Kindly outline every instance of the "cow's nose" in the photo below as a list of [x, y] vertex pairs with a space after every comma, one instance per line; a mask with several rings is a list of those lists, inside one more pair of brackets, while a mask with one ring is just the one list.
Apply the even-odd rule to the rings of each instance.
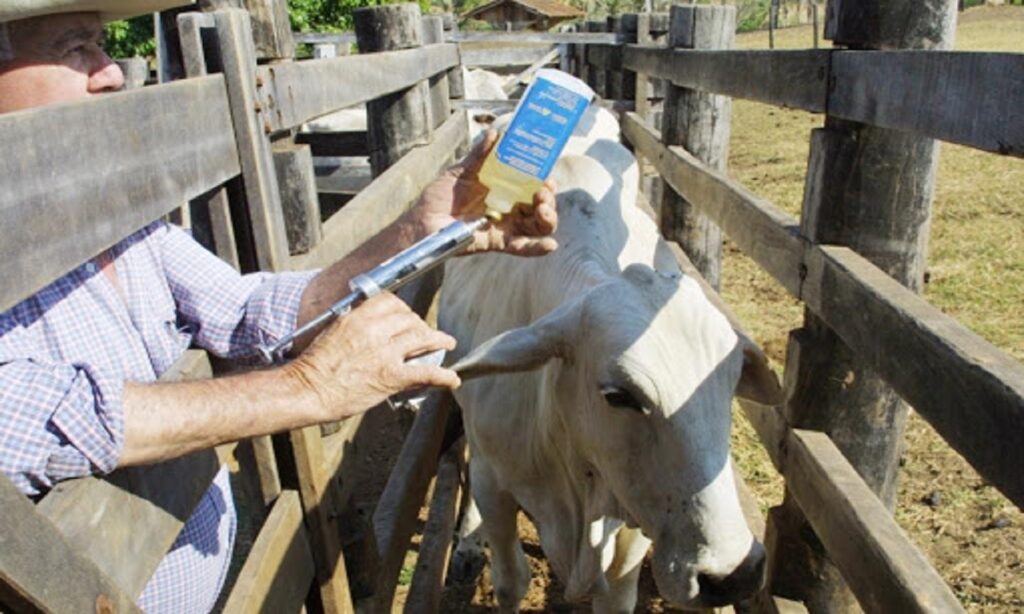
[[700, 588], [701, 603], [706, 607], [718, 607], [723, 606], [741, 601], [752, 595], [762, 586], [765, 566], [765, 551], [761, 544], [755, 541], [742, 562], [728, 574], [698, 573], [698, 584]]

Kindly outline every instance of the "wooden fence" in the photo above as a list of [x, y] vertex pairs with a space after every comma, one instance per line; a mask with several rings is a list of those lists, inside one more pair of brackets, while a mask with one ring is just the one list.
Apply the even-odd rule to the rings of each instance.
[[[928, 420], [945, 439], [1018, 506], [1024, 503], [1024, 367], [926, 303], [911, 289], [920, 253], [872, 253], [871, 245], [911, 244], [926, 214], [893, 196], [872, 213], [899, 234], [884, 241], [858, 217], [837, 219], [837, 202], [857, 211], [858, 199], [831, 185], [849, 174], [872, 141], [908, 168], [928, 167], [931, 138], [1024, 158], [1024, 85], [1004, 78], [1024, 70], [1022, 55], [870, 50], [895, 47], [892, 24], [868, 3], [833, 0], [829, 9], [829, 38], [862, 50], [731, 51], [732, 11], [718, 6], [673, 7], [672, 16], [628, 15], [575, 35], [531, 35], [607, 98], [634, 106], [622, 116], [623, 133], [638, 155], [656, 167], [665, 184], [656, 203], [666, 237], [681, 244], [696, 267], [676, 248], [681, 263], [716, 285], [721, 231], [808, 307], [808, 323], [792, 334], [786, 363], [786, 407], [743, 407], [787, 485], [787, 502], [769, 513], [766, 542], [771, 553], [772, 587], [810, 604], [843, 599], [840, 574], [866, 611], [957, 611], [961, 606], [938, 575], [892, 520], [886, 488], [895, 466], [874, 466], [865, 455], [891, 463], [899, 406], [879, 402], [880, 385], [858, 393], [855, 405], [839, 391], [822, 391], [823, 372], [855, 373], [858, 382], [878, 375]], [[178, 215], [209, 248], [239, 269], [278, 271], [324, 266], [349, 252], [399, 215], [466, 142], [464, 114], [449, 114], [460, 97], [460, 47], [481, 38], [467, 32], [457, 44], [441, 42], [440, 23], [428, 19], [421, 30], [415, 6], [395, 5], [364, 10], [355, 19], [360, 55], [294, 62], [270, 1], [267, 10], [244, 11], [181, 14], [174, 20], [183, 80], [65, 106], [0, 116], [0, 134], [10, 150], [24, 153], [0, 161], [3, 186], [0, 253], [8, 264], [0, 289], [0, 309], [6, 309], [133, 231], [164, 215]], [[361, 419], [325, 428], [313, 427], [143, 468], [62, 484], [35, 506], [0, 477], [0, 607], [14, 611], [135, 611], [135, 600], [225, 456], [235, 456], [260, 533], [224, 605], [227, 611], [297, 611], [308, 602], [334, 613], [355, 611], [337, 526], [354, 489], [345, 477]], [[434, 494], [405, 611], [436, 611], [460, 497], [462, 450], [450, 395], [433, 395], [420, 410], [371, 520], [368, 610], [390, 611], [402, 565], [431, 481]], [[796, 221], [725, 175], [722, 143], [728, 139], [729, 96], [828, 114], [825, 129], [812, 132], [804, 215]], [[314, 144], [342, 155], [373, 155], [374, 181], [321, 225], [308, 148], [294, 130], [308, 119], [362, 102], [371, 108], [372, 142], [354, 136]], [[214, 370], [204, 355], [191, 353], [164, 378], [206, 377]], [[834, 433], [838, 406], [861, 419], [845, 429], [883, 446], [861, 449]], [[814, 563], [819, 581], [794, 587], [787, 572]], [[436, 289], [436, 280], [420, 287], [415, 302], [422, 311]], [[124, 132], [96, 126], [96, 116], [123, 118]], [[816, 558], [820, 545], [792, 546], [819, 538], [837, 574]], [[780, 604], [763, 593], [753, 605], [770, 612]], [[65, 224], [54, 229], [46, 206], [59, 207]], [[880, 416], [849, 409], [873, 404], [886, 410]], [[930, 175], [915, 174], [926, 202]], [[395, 113], [413, 121], [399, 133]]]
[[[455, 44], [441, 43], [439, 20], [421, 19], [416, 5], [394, 5], [357, 12], [361, 55], [292, 62], [290, 32], [280, 27], [282, 2], [251, 2], [247, 11], [236, 9], [161, 15], [160, 41], [164, 73], [187, 78], [79, 103], [0, 116], [0, 135], [7, 151], [19, 152], [0, 161], [4, 223], [0, 227], [0, 253], [7, 263], [0, 287], [0, 310], [7, 309], [136, 230], [166, 215], [182, 220], [206, 246], [240, 270], [287, 271], [323, 266], [344, 256], [406, 210], [423, 189], [467, 145], [465, 114], [451, 114], [449, 99], [460, 97], [460, 56]], [[307, 602], [330, 612], [354, 612], [338, 524], [352, 494], [352, 481], [339, 479], [353, 460], [351, 449], [362, 419], [356, 418], [331, 427], [313, 427], [204, 452], [151, 467], [121, 470], [105, 478], [88, 478], [61, 483], [35, 505], [0, 475], [0, 609], [7, 611], [137, 611], [136, 599], [225, 458], [233, 457], [241, 467], [237, 499], [260, 531], [224, 603], [225, 612], [300, 611]], [[373, 553], [382, 572], [373, 577], [372, 611], [389, 610], [398, 576], [427, 488], [440, 463], [437, 505], [451, 518], [460, 494], [455, 448], [441, 461], [452, 400], [438, 393], [427, 399], [373, 519]], [[362, 103], [371, 107], [372, 135], [363, 149], [373, 153], [375, 180], [321, 225], [309, 147], [295, 142], [295, 128], [318, 115]], [[191, 351], [163, 380], [209, 376], [215, 369], [203, 352]], [[418, 612], [428, 608], [441, 583], [437, 564], [416, 574]], [[436, 279], [424, 281], [412, 295], [423, 314], [438, 284]], [[422, 561], [443, 559], [448, 544], [434, 538], [436, 555], [423, 546]], [[118, 118], [116, 130], [95, 118]]]
[[[896, 396], [911, 404], [982, 476], [1020, 507], [1024, 499], [1024, 367], [918, 296], [923, 268], [922, 237], [928, 222], [936, 138], [1003, 155], [1024, 157], [1024, 84], [1005, 80], [1005, 75], [1024, 72], [1024, 54], [942, 51], [950, 39], [953, 6], [930, 9], [911, 2], [884, 3], [831, 0], [826, 37], [855, 49], [758, 51], [730, 50], [735, 15], [731, 7], [673, 6], [666, 44], [571, 44], [572, 69], [608, 98], [634, 100], [637, 111], [622, 114], [622, 132], [639, 157], [653, 164], [664, 183], [659, 215], [665, 237], [679, 241], [702, 275], [714, 285], [720, 271], [722, 232], [807, 307], [806, 326], [791, 333], [785, 368], [787, 405], [773, 408], [743, 406], [786, 485], [786, 502], [768, 515], [771, 589], [816, 608], [840, 608], [847, 597], [844, 581], [865, 611], [962, 611], [954, 594], [892, 519], [893, 486], [905, 407]], [[827, 115], [824, 129], [813, 130], [802, 219], [795, 220], [724, 173], [731, 96]], [[652, 78], [668, 82], [663, 101], [645, 85]], [[638, 15], [624, 21], [639, 23], [639, 41], [650, 16]], [[652, 105], [662, 105], [660, 121], [652, 120]]]

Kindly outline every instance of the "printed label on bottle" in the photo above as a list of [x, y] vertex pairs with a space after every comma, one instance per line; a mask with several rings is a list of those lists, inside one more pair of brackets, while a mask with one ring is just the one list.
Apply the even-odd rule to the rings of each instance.
[[510, 126], [498, 145], [496, 156], [502, 163], [541, 180], [546, 178], [579, 119], [589, 104], [588, 98], [543, 79], [537, 79], [530, 89], [525, 100], [521, 104]]

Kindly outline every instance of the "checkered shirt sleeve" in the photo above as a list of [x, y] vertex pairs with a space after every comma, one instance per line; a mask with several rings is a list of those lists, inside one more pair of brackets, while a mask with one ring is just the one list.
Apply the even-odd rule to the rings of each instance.
[[154, 382], [192, 343], [224, 357], [243, 358], [256, 355], [256, 343], [276, 339], [294, 328], [302, 293], [315, 272], [241, 275], [192, 240], [184, 231], [158, 222], [119, 243], [113, 250], [124, 297], [119, 296], [91, 262], [81, 266], [0, 316], [0, 468], [26, 495], [42, 495], [61, 480], [112, 471], [118, 464], [124, 437], [122, 397], [124, 381]]
[[234, 358], [256, 358], [256, 345], [275, 341], [295, 329], [301, 295], [316, 272], [255, 273], [242, 276], [221, 260], [213, 256], [178, 227], [169, 227], [163, 246], [165, 271], [178, 311], [179, 323], [191, 328], [195, 344], [219, 356]]

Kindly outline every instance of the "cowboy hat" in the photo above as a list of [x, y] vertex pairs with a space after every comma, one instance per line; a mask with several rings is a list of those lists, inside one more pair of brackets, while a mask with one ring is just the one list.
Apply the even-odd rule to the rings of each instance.
[[180, 6], [192, 4], [194, 0], [0, 0], [0, 23], [51, 14], [79, 12], [98, 12], [104, 22], [128, 18]]

